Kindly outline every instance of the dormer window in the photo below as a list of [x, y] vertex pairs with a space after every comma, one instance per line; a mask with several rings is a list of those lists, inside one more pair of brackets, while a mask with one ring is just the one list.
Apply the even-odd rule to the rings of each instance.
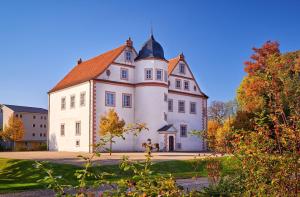
[[125, 54], [126, 61], [127, 61], [131, 62], [132, 56], [130, 51], [126, 51]]
[[179, 67], [179, 71], [181, 74], [185, 74], [185, 65], [184, 64], [180, 64]]

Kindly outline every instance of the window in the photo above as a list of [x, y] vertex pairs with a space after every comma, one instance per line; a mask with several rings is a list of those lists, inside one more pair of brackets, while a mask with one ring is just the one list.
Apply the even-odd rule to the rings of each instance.
[[164, 93], [164, 101], [167, 102], [168, 101], [168, 97], [166, 93]]
[[105, 105], [108, 106], [114, 107], [115, 105], [115, 93], [113, 92], [106, 92], [105, 95]]
[[194, 86], [194, 91], [198, 90], [197, 89], [195, 85]]
[[185, 74], [185, 65], [184, 64], [180, 64], [179, 67], [179, 72], [183, 74]]
[[196, 103], [195, 102], [191, 102], [190, 105], [190, 113], [192, 114], [196, 114]]
[[32, 136], [35, 137], [35, 133], [32, 133]]
[[126, 108], [131, 108], [132, 106], [132, 98], [131, 94], [123, 94], [122, 102], [122, 106]]
[[41, 123], [40, 128], [43, 128], [43, 125]]
[[170, 99], [168, 101], [168, 111], [171, 112], [173, 111], [173, 101], [174, 100]]
[[43, 136], [46, 137], [46, 133], [44, 133]]
[[75, 95], [71, 95], [73, 96], [70, 96], [70, 108], [75, 108]]
[[162, 77], [163, 73], [163, 70], [159, 69], [157, 69], [156, 72], [156, 80], [158, 80], [162, 81], [163, 77], [162, 79], [163, 75]]
[[60, 129], [60, 134], [61, 136], [65, 136], [65, 124], [61, 124]]
[[164, 81], [167, 82], [168, 82], [168, 75], [167, 71], [164, 71]]
[[15, 115], [17, 119], [19, 116], [18, 114]]
[[[61, 99], [61, 110], [65, 110], [66, 106], [66, 98], [64, 97], [62, 98]], [[35, 115], [34, 118], [35, 120]]]
[[130, 61], [131, 63], [131, 52], [130, 51], [126, 51], [125, 53], [125, 57], [126, 61]]
[[35, 124], [33, 124], [33, 127], [35, 127]]
[[185, 113], [185, 102], [183, 101], [178, 101], [178, 112], [183, 113]]
[[20, 114], [20, 118], [22, 118], [22, 114]]
[[47, 118], [48, 117], [44, 116], [44, 119], [47, 120]]
[[187, 137], [187, 125], [180, 125], [180, 136], [183, 137]]
[[180, 89], [181, 87], [181, 80], [177, 79], [175, 81], [175, 88]]
[[128, 69], [122, 68], [121, 68], [120, 72], [121, 70], [120, 76], [121, 74], [121, 79], [124, 80], [128, 80]]
[[86, 94], [87, 93], [83, 92], [81, 93], [80, 94], [80, 106], [85, 106], [85, 98]]
[[167, 121], [167, 113], [164, 112], [164, 120]]
[[35, 117], [37, 116], [33, 116], [33, 119], [37, 118]]
[[75, 135], [80, 135], [81, 133], [81, 123], [80, 122], [76, 122], [75, 127]]
[[42, 133], [40, 133], [40, 137], [42, 137]]
[[46, 125], [44, 125], [44, 128], [46, 128]]
[[76, 140], [76, 146], [79, 147], [80, 145], [80, 140]]
[[147, 68], [146, 70], [145, 68], [145, 80], [151, 80], [152, 78], [152, 69]]
[[184, 81], [184, 88], [185, 90], [189, 90], [189, 81]]

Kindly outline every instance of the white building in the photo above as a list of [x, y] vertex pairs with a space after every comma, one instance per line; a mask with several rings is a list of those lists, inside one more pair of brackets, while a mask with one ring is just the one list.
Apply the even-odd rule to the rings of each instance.
[[137, 137], [128, 134], [125, 140], [117, 139], [112, 151], [143, 151], [142, 143], [150, 139], [155, 143], [159, 143], [160, 149], [166, 151], [200, 151], [205, 149], [205, 145], [201, 139], [190, 134], [190, 130], [201, 130], [206, 129], [207, 121], [207, 96], [202, 92], [193, 75], [190, 68], [182, 54], [170, 60], [165, 59], [163, 49], [152, 35], [137, 54], [130, 37], [126, 44], [86, 61], [79, 60], [77, 65], [49, 92], [49, 137], [48, 141], [50, 150], [65, 151], [78, 151], [93, 152], [92, 144], [96, 143], [100, 138], [98, 131], [99, 119], [112, 107], [126, 123], [146, 123], [150, 131], [144, 131]]

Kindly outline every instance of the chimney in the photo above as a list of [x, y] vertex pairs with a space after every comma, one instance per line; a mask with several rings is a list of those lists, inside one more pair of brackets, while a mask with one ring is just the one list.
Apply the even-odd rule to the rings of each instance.
[[82, 63], [82, 59], [80, 58], [77, 62], [77, 64], [81, 64]]
[[179, 56], [180, 58], [180, 60], [184, 60], [184, 56], [182, 52]]
[[133, 42], [130, 37], [126, 40], [126, 44], [128, 47], [132, 47], [133, 46]]

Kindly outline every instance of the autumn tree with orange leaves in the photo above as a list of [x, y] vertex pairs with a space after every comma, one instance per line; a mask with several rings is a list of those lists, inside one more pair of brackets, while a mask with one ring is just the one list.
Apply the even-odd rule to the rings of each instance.
[[300, 156], [299, 152], [300, 144], [300, 51], [282, 54], [279, 50], [279, 43], [268, 41], [260, 48], [254, 48], [254, 53], [251, 57], [250, 61], [245, 62], [245, 72], [247, 73], [240, 85], [237, 91], [237, 98], [239, 105], [242, 110], [240, 120], [245, 120], [245, 117], [249, 116], [248, 125], [248, 130], [242, 129], [236, 129], [234, 137], [234, 147], [235, 155], [241, 160], [242, 166], [243, 185], [245, 190], [244, 194], [251, 196], [255, 195], [262, 196], [298, 196], [299, 186], [299, 167]]
[[1, 134], [4, 139], [7, 140], [14, 142], [22, 140], [24, 136], [24, 126], [23, 122], [20, 118], [14, 117], [13, 115], [9, 117], [8, 123], [4, 128], [3, 132]]

